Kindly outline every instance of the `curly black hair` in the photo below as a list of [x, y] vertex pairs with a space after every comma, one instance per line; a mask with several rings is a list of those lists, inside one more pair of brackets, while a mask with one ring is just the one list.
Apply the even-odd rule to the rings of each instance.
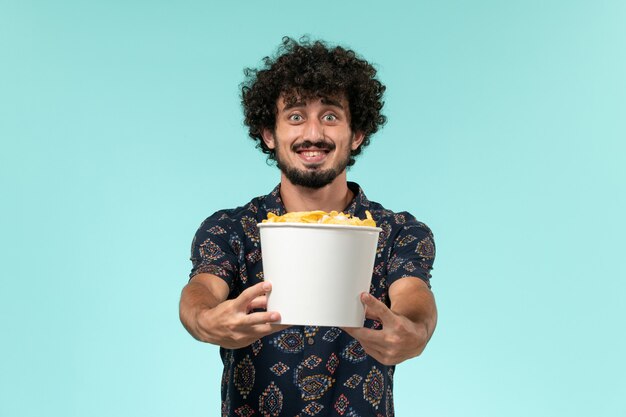
[[352, 152], [348, 166], [354, 165], [354, 158], [370, 142], [370, 138], [386, 121], [386, 117], [380, 113], [384, 103], [382, 99], [386, 88], [376, 77], [376, 70], [370, 63], [358, 57], [354, 51], [337, 46], [331, 48], [324, 42], [319, 40], [312, 42], [305, 36], [298, 41], [284, 36], [275, 58], [267, 57], [263, 59], [264, 67], [259, 69], [246, 68], [244, 72], [246, 79], [241, 85], [241, 95], [245, 118], [244, 123], [249, 127], [249, 137], [258, 142], [256, 146], [268, 155], [268, 160], [275, 160], [274, 150], [268, 148], [262, 138], [263, 130], [267, 128], [273, 131], [276, 123], [277, 101], [282, 94], [288, 103], [301, 99], [336, 97], [343, 94], [347, 98], [351, 117], [350, 122], [352, 131], [359, 131], [365, 133], [362, 145]]

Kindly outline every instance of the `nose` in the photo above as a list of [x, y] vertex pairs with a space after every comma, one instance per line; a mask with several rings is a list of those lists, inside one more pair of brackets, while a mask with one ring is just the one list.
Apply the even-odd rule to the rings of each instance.
[[323, 126], [320, 121], [315, 118], [311, 118], [306, 122], [305, 126], [304, 135], [303, 139], [311, 141], [318, 141], [324, 138]]

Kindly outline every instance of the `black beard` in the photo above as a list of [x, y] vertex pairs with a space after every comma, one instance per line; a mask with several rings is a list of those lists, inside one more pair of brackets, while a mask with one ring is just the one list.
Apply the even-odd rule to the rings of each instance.
[[282, 165], [280, 159], [277, 159], [277, 165], [291, 183], [295, 185], [313, 189], [319, 189], [329, 184], [347, 167], [347, 163], [334, 169], [306, 171], [302, 171], [295, 168], [289, 167]]
[[[292, 184], [313, 189], [319, 189], [329, 184], [347, 168], [351, 154], [346, 155], [344, 159], [340, 160], [338, 166], [324, 170], [316, 170], [318, 169], [304, 171], [293, 167], [286, 166], [282, 161], [277, 148], [275, 156], [276, 162], [278, 167]], [[321, 148], [323, 146], [317, 145]]]

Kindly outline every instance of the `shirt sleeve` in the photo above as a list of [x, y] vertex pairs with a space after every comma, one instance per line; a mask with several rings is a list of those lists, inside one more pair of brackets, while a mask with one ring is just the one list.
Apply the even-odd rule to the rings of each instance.
[[387, 270], [387, 277], [388, 285], [401, 278], [408, 277], [417, 277], [421, 279], [431, 288], [430, 282], [431, 274], [435, 257], [435, 245], [432, 231], [425, 224], [418, 221], [412, 216], [406, 212], [401, 214], [408, 220], [400, 226], [399, 231], [392, 242], [392, 247]]
[[218, 212], [204, 221], [197, 230], [192, 242], [190, 259], [192, 263], [192, 268], [189, 277], [192, 278], [196, 275], [202, 273], [208, 273], [220, 277], [228, 284], [232, 291], [234, 279], [237, 273], [238, 255], [230, 241], [233, 235], [230, 231], [230, 227], [227, 220], [220, 220], [223, 216]]

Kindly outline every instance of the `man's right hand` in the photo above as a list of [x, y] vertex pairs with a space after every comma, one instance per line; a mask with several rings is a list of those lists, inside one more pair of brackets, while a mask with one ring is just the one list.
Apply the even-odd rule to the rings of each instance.
[[258, 339], [265, 336], [288, 327], [269, 323], [280, 322], [280, 314], [276, 312], [253, 312], [253, 310], [267, 308], [267, 294], [271, 289], [271, 284], [267, 282], [261, 282], [243, 291], [237, 298], [230, 300], [225, 299], [228, 293], [224, 281], [217, 277], [208, 275], [192, 281], [184, 288], [181, 296], [180, 311], [181, 320], [187, 329], [196, 339], [221, 346], [225, 348], [239, 348], [247, 346]]

